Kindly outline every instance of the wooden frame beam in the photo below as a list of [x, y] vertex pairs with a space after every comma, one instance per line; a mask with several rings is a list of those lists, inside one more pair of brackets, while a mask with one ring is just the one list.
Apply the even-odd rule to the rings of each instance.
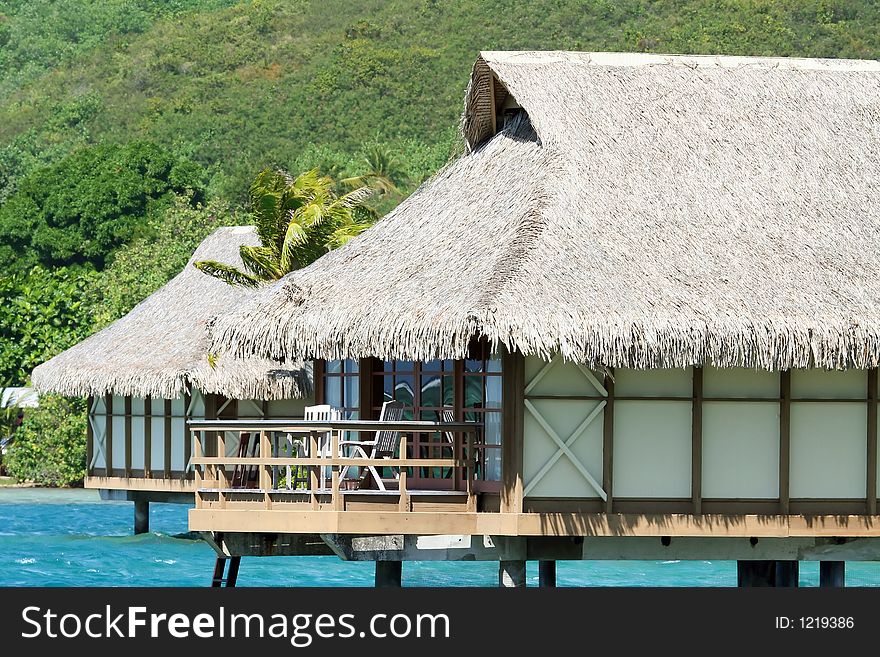
[[170, 479], [172, 471], [172, 399], [164, 399], [164, 434], [163, 438], [164, 446], [164, 475], [166, 479]]
[[302, 510], [289, 509], [260, 510], [258, 501], [257, 508], [199, 508], [189, 511], [190, 531], [290, 533], [294, 530], [299, 533], [402, 534], [452, 534], [522, 536], [739, 537], [743, 538], [790, 537], [880, 537], [880, 518], [860, 515], [775, 515], [663, 514], [548, 513], [488, 513], [428, 511], [407, 512], [309, 510], [306, 504]]
[[152, 478], [152, 397], [148, 396], [144, 398], [144, 461], [143, 459], [145, 477]]
[[779, 441], [779, 508], [781, 514], [788, 514], [790, 503], [790, 470], [791, 406], [791, 370], [780, 371], [780, 418]]
[[525, 359], [520, 352], [510, 352], [505, 348], [502, 354], [502, 438], [501, 512], [518, 513], [522, 511], [523, 499], [523, 430], [525, 406], [524, 394], [525, 382]]
[[126, 477], [130, 477], [132, 469], [132, 396], [125, 396], [124, 401], [125, 416], [124, 421], [124, 432], [125, 448], [124, 469]]
[[703, 403], [703, 367], [692, 367], [693, 390], [692, 411], [692, 463], [691, 467], [692, 481], [691, 480], [693, 513], [699, 516], [702, 512], [702, 436], [703, 430], [702, 425]]
[[113, 437], [113, 397], [110, 393], [104, 395], [107, 415], [105, 434], [105, 476], [109, 477], [113, 475], [112, 459], [113, 447], [112, 443]]
[[873, 515], [877, 514], [877, 486], [878, 452], [878, 372], [877, 368], [868, 369], [867, 402], [867, 454], [866, 477], [866, 509], [868, 514]]

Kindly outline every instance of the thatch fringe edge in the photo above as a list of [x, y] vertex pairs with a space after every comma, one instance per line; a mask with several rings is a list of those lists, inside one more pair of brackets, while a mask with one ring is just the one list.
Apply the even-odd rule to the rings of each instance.
[[215, 326], [214, 344], [233, 345], [236, 358], [258, 354], [278, 359], [297, 353], [298, 357], [335, 359], [375, 357], [387, 360], [402, 359], [423, 361], [466, 358], [472, 337], [484, 337], [493, 345], [548, 360], [558, 353], [565, 359], [592, 367], [669, 368], [709, 365], [725, 368], [740, 367], [767, 370], [784, 370], [796, 368], [866, 369], [880, 366], [880, 332], [855, 325], [819, 329], [755, 323], [732, 327], [714, 328], [706, 325], [681, 328], [674, 326], [599, 326], [562, 329], [545, 326], [525, 327], [504, 322], [497, 310], [486, 309], [481, 315], [447, 321], [427, 320], [414, 325], [411, 319], [391, 316], [370, 322], [373, 329], [365, 329], [360, 316], [336, 317], [333, 327], [321, 326], [322, 339], [317, 337], [317, 327], [310, 325], [307, 320], [278, 322], [267, 329], [263, 326]]

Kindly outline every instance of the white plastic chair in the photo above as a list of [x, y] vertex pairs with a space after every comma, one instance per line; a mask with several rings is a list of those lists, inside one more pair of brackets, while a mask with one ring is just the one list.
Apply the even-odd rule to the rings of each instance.
[[[309, 406], [304, 409], [304, 419], [307, 421], [322, 422], [329, 421], [335, 421], [341, 419], [341, 410], [330, 405], [325, 404], [321, 405]], [[331, 458], [331, 440], [330, 433], [326, 433], [318, 439], [318, 454], [323, 458]], [[320, 487], [325, 489], [328, 476], [329, 466], [322, 466], [320, 470]], [[288, 480], [290, 480], [290, 468], [288, 465]], [[300, 450], [303, 446], [300, 442]]]

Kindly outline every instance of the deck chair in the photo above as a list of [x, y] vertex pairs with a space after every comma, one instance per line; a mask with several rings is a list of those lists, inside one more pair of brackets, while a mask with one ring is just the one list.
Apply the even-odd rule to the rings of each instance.
[[[236, 465], [233, 472], [230, 484], [232, 488], [256, 488], [260, 469], [256, 466], [244, 465]], [[259, 434], [250, 432], [241, 432], [239, 438], [239, 443], [236, 456], [242, 458], [257, 456], [259, 441]]]
[[[372, 459], [383, 458], [395, 458], [399, 443], [399, 431], [379, 429], [376, 432], [373, 440], [348, 440], [340, 441], [340, 450], [344, 446], [350, 449], [349, 457], [356, 458]], [[388, 401], [383, 404], [378, 421], [398, 422], [403, 418], [404, 404], [398, 401]], [[365, 488], [367, 474], [371, 475], [380, 491], [386, 491], [385, 486], [375, 466], [371, 465], [366, 467], [364, 472], [358, 480], [358, 489]], [[346, 466], [340, 474], [340, 480], [344, 480], [347, 472], [351, 466]], [[369, 455], [365, 448], [370, 447]]]
[[[448, 447], [450, 449], [452, 458], [456, 458], [455, 441], [455, 433], [444, 429], [443, 434], [448, 444], [449, 445], [443, 445], [441, 449]], [[437, 418], [442, 422], [447, 423], [455, 422], [456, 420], [454, 412], [447, 409], [437, 414], [441, 417]], [[453, 468], [449, 467], [442, 475], [444, 477], [452, 477]]]
[[[321, 405], [309, 406], [304, 409], [304, 419], [308, 421], [313, 421], [317, 422], [326, 421], [335, 421], [341, 419], [341, 410], [330, 405], [325, 404]], [[329, 432], [323, 436], [319, 437], [318, 446], [318, 454], [324, 458], [330, 458], [332, 450], [331, 445], [331, 438]], [[320, 470], [320, 488], [326, 488], [326, 484], [329, 474], [330, 466], [322, 466]], [[301, 441], [298, 441], [300, 451], [305, 452], [304, 446]], [[290, 468], [288, 465], [288, 479], [290, 479]]]
[[[477, 445], [474, 449], [476, 459], [475, 463], [476, 471], [479, 473], [484, 470], [483, 457], [484, 450], [481, 446]], [[455, 437], [454, 432], [448, 431], [443, 431], [444, 435], [452, 452], [454, 458], [457, 456], [455, 450]], [[441, 412], [441, 422], [450, 423], [456, 421], [454, 411], [446, 409]], [[450, 467], [449, 473], [451, 474], [452, 470]]]

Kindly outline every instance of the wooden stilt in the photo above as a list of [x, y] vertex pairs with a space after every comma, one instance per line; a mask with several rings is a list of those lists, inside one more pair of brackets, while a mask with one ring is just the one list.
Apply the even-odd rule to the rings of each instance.
[[375, 561], [375, 587], [379, 588], [388, 587], [400, 588], [402, 584], [402, 561]]
[[845, 561], [820, 561], [820, 568], [819, 587], [845, 587]]
[[147, 533], [149, 532], [149, 502], [145, 500], [136, 500], [134, 503], [134, 534], [137, 535]]
[[787, 587], [796, 588], [799, 584], [799, 561], [776, 561], [776, 570], [775, 587]]
[[776, 562], [768, 560], [737, 561], [737, 583], [738, 587], [771, 587], [775, 586], [776, 574]]
[[738, 561], [738, 587], [798, 587], [799, 575], [799, 561], [753, 560], [755, 561]]
[[539, 587], [556, 587], [556, 583], [557, 579], [556, 574], [556, 560], [551, 561], [539, 561]]

